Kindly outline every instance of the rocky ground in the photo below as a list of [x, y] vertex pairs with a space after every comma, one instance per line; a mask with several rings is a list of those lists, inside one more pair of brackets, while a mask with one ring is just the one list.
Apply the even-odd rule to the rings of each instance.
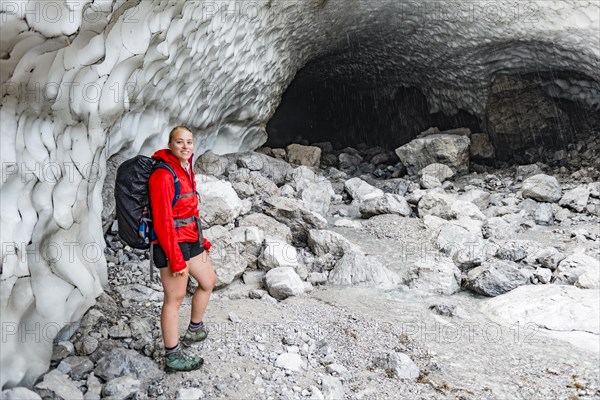
[[[599, 140], [594, 136], [548, 155], [546, 164], [485, 166], [491, 156], [485, 141], [464, 129], [447, 132], [430, 131], [394, 152], [363, 146], [335, 151], [327, 142], [223, 156], [206, 153], [196, 162], [205, 234], [215, 245], [211, 255], [219, 279], [205, 318], [210, 333], [207, 341], [190, 349], [206, 358], [201, 371], [167, 374], [162, 371], [162, 344], [158, 320], [163, 292], [156, 273], [150, 280], [147, 253], [125, 247], [112, 230], [106, 236], [110, 286], [76, 328], [56, 341], [50, 370], [30, 392], [23, 388], [3, 392], [3, 398], [121, 399], [282, 398], [376, 399], [385, 398], [589, 399], [600, 397], [600, 328], [599, 315], [600, 231]], [[183, 305], [180, 331], [188, 325], [190, 298]]]

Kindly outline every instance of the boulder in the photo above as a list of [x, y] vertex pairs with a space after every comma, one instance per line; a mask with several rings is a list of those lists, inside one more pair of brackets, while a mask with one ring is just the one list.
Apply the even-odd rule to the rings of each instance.
[[316, 167], [320, 166], [321, 150], [319, 147], [313, 146], [305, 146], [298, 144], [291, 144], [286, 147], [286, 159], [289, 163]]
[[535, 259], [542, 247], [539, 242], [528, 240], [508, 240], [498, 244], [498, 250], [496, 253], [496, 257], [503, 260], [507, 260], [515, 262], [518, 262], [526, 258], [530, 258]]
[[540, 263], [542, 267], [548, 268], [552, 271], [556, 269], [558, 265], [566, 256], [560, 252], [560, 251], [553, 247], [546, 247], [539, 250], [537, 255], [536, 260]]
[[443, 164], [433, 163], [428, 165], [417, 173], [421, 176], [429, 176], [434, 177], [440, 182], [444, 182], [444, 181], [453, 177], [454, 173], [451, 168]]
[[223, 176], [227, 169], [229, 165], [229, 161], [226, 157], [215, 154], [210, 151], [208, 151], [199, 156], [194, 165], [194, 169], [195, 173], [212, 176], [219, 178]]
[[[573, 286], [551, 285], [528, 285], [517, 288], [510, 292], [486, 301], [481, 309], [492, 318], [509, 326], [514, 326], [518, 323], [521, 328], [533, 324], [536, 333], [539, 328], [550, 331], [587, 333], [591, 342], [598, 346], [598, 336], [600, 332], [600, 292], [596, 290], [582, 290]], [[590, 350], [587, 344], [579, 340], [582, 336], [575, 336], [572, 343]], [[527, 331], [531, 334], [531, 328]]]
[[589, 274], [592, 279], [600, 273], [600, 261], [583, 253], [576, 253], [568, 256], [559, 263], [553, 275], [553, 283], [561, 285], [572, 285], [576, 283], [581, 275], [585, 274]]
[[297, 353], [281, 353], [274, 362], [276, 367], [291, 371], [298, 372], [302, 370], [303, 362], [302, 357]]
[[292, 239], [292, 234], [290, 228], [284, 224], [279, 222], [274, 218], [264, 214], [254, 213], [255, 214], [250, 214], [243, 217], [238, 220], [238, 227], [257, 227], [264, 233], [265, 237], [269, 237], [286, 241], [286, 242], [291, 243]]
[[255, 226], [240, 226], [230, 231], [231, 238], [235, 242], [243, 245], [245, 249], [245, 253], [249, 267], [256, 268], [257, 266], [257, 259], [260, 254], [265, 236], [262, 230]]
[[542, 202], [548, 202], [552, 203], [557, 202], [561, 199], [562, 192], [561, 191], [561, 186], [555, 177], [550, 176], [543, 174], [539, 174], [527, 178], [523, 183], [522, 192], [523, 198], [530, 198]]
[[495, 149], [488, 135], [484, 133], [473, 133], [470, 137], [470, 155], [472, 159], [479, 160], [489, 160], [495, 158]]
[[265, 284], [268, 292], [274, 299], [282, 300], [291, 296], [298, 296], [304, 293], [304, 284], [292, 267], [279, 267], [269, 270], [265, 276]]
[[196, 175], [197, 188], [200, 195], [200, 214], [204, 227], [208, 228], [215, 225], [225, 225], [234, 222], [240, 215], [245, 206], [233, 188], [230, 182], [222, 181], [206, 175]]
[[392, 288], [398, 285], [400, 280], [397, 274], [384, 267], [381, 258], [374, 256], [368, 256], [359, 251], [347, 251], [344, 255], [335, 265], [328, 278], [328, 282], [333, 285], [350, 285], [373, 286], [384, 288]]
[[73, 380], [72, 380], [66, 375], [57, 370], [53, 370], [44, 375], [43, 380], [35, 386], [36, 392], [44, 399], [69, 400], [83, 400], [84, 398], [83, 394], [79, 389]]
[[396, 149], [395, 151], [401, 161], [406, 167], [409, 174], [413, 175], [426, 166], [433, 163], [438, 163], [443, 164], [451, 168], [455, 172], [460, 174], [468, 172], [469, 164], [469, 151], [470, 139], [465, 136], [442, 134], [436, 134], [416, 139]]
[[323, 256], [327, 254], [332, 255], [336, 260], [342, 257], [345, 252], [351, 250], [358, 251], [358, 247], [339, 234], [335, 232], [327, 230], [319, 230], [313, 229], [308, 232], [308, 245], [312, 252], [317, 256]]
[[482, 232], [485, 238], [490, 239], [507, 239], [513, 237], [522, 229], [517, 224], [507, 222], [504, 217], [492, 217], [485, 221], [482, 227]]
[[463, 201], [467, 201], [472, 203], [476, 205], [480, 210], [485, 210], [489, 205], [491, 196], [489, 192], [479, 189], [472, 189], [462, 194], [458, 199]]
[[518, 264], [508, 261], [490, 261], [482, 264], [482, 265], [471, 270], [467, 273], [465, 287], [474, 292], [491, 297], [497, 296], [508, 292], [520, 286], [525, 285], [529, 282], [530, 274], [520, 270]]
[[589, 199], [590, 191], [586, 186], [580, 186], [565, 192], [559, 202], [559, 205], [566, 207], [578, 212], [583, 212], [586, 208]]
[[43, 400], [37, 393], [30, 390], [24, 387], [16, 387], [11, 389], [2, 390], [0, 397], [4, 400]]
[[205, 236], [213, 245], [210, 253], [210, 257], [217, 277], [216, 287], [220, 288], [232, 283], [235, 279], [239, 278], [246, 268], [248, 263], [244, 246], [234, 241], [227, 230], [220, 226], [215, 226], [205, 231]]
[[265, 270], [269, 270], [280, 267], [287, 267], [296, 268], [298, 265], [298, 260], [296, 248], [286, 242], [269, 238], [264, 240], [264, 247], [258, 259], [258, 264], [261, 269]]
[[122, 399], [127, 399], [131, 396], [139, 392], [141, 384], [140, 381], [131, 375], [127, 375], [115, 378], [107, 382], [104, 386], [102, 393], [103, 397], [107, 398]]
[[384, 192], [382, 190], [378, 189], [359, 178], [355, 177], [348, 180], [344, 182], [345, 189], [353, 199], [362, 202], [366, 200], [378, 197], [383, 196]]
[[321, 215], [306, 208], [302, 202], [298, 200], [275, 196], [264, 200], [265, 208], [265, 213], [273, 217], [278, 221], [288, 226], [291, 230], [293, 243], [300, 245], [305, 244], [307, 239], [307, 232], [311, 229], [321, 229], [327, 226], [327, 221]]
[[416, 289], [439, 294], [450, 295], [456, 292], [460, 289], [460, 282], [461, 272], [450, 259], [436, 259], [432, 257], [429, 259], [425, 259], [417, 262], [410, 266], [408, 274], [404, 282], [412, 289]]
[[131, 375], [140, 380], [143, 386], [144, 386], [162, 377], [165, 374], [153, 360], [142, 355], [134, 350], [119, 348], [113, 348], [108, 352], [98, 361], [94, 370], [95, 375], [107, 381], [126, 375]]
[[365, 200], [360, 205], [359, 210], [363, 218], [369, 218], [376, 215], [387, 214], [395, 214], [407, 217], [411, 215], [412, 210], [404, 197], [402, 195], [386, 193], [381, 196]]

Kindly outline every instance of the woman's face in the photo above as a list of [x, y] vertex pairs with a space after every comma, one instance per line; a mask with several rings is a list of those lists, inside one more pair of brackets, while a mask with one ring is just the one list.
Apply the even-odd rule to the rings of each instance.
[[171, 152], [183, 163], [187, 162], [187, 161], [191, 156], [193, 152], [193, 136], [191, 132], [185, 129], [178, 129], [173, 135], [172, 139], [168, 146]]

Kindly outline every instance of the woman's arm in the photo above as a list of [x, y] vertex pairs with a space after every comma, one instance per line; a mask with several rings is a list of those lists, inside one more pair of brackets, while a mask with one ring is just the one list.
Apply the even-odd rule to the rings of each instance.
[[154, 230], [157, 234], [158, 240], [168, 259], [172, 272], [179, 272], [187, 267], [177, 240], [172, 209], [172, 201], [175, 195], [174, 183], [172, 175], [169, 171], [162, 169], [157, 169], [151, 176], [149, 182], [149, 190]]

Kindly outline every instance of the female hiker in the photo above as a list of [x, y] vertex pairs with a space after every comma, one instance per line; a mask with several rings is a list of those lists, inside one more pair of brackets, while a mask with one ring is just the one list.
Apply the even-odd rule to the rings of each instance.
[[197, 280], [198, 286], [192, 298], [191, 317], [189, 327], [180, 342], [187, 346], [194, 342], [204, 340], [208, 334], [202, 321], [210, 297], [216, 282], [216, 275], [208, 255], [211, 244], [202, 237], [198, 209], [198, 198], [192, 165], [193, 147], [193, 135], [187, 127], [177, 126], [169, 134], [168, 148], [157, 151], [152, 157], [168, 164], [174, 171], [180, 182], [180, 194], [174, 206], [175, 188], [174, 177], [167, 169], [157, 168], [152, 174], [149, 181], [149, 189], [154, 228], [158, 239], [154, 246], [153, 261], [160, 270], [160, 276], [164, 290], [164, 297], [161, 315], [161, 326], [165, 349], [165, 369], [177, 371], [190, 371], [198, 368], [205, 362], [201, 357], [190, 355], [182, 349], [179, 339], [179, 310], [186, 293], [189, 274]]

